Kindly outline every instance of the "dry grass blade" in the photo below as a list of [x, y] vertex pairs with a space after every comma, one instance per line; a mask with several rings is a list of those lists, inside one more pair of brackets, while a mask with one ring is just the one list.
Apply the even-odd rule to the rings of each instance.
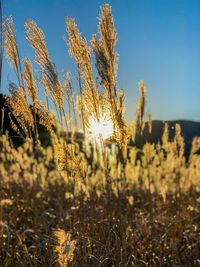
[[54, 246], [54, 251], [57, 257], [57, 260], [60, 267], [65, 267], [69, 266], [69, 263], [73, 261], [74, 256], [75, 242], [74, 240], [71, 240], [71, 236], [69, 233], [65, 233], [65, 231], [61, 229], [57, 229], [59, 230], [55, 230], [54, 233], [53, 233], [56, 239], [57, 245]]

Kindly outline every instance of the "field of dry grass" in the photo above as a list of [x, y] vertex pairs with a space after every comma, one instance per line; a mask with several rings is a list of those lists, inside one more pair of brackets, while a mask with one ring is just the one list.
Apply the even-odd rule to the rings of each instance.
[[[142, 135], [146, 124], [149, 132], [153, 131], [151, 114], [146, 114], [146, 100], [147, 90], [144, 81], [139, 82], [139, 96], [137, 104], [137, 110], [134, 121], [130, 124], [125, 120], [125, 93], [117, 86], [117, 55], [115, 49], [117, 38], [111, 8], [107, 3], [101, 7], [99, 18], [99, 32], [91, 38], [91, 46], [79, 31], [74, 19], [66, 18], [66, 41], [70, 54], [77, 64], [77, 77], [80, 94], [75, 96], [69, 72], [67, 72], [64, 79], [60, 77], [48, 53], [44, 33], [33, 20], [25, 23], [26, 38], [35, 51], [35, 62], [39, 65], [41, 73], [40, 87], [36, 81], [31, 61], [27, 57], [21, 61], [12, 18], [8, 18], [3, 22], [4, 46], [5, 56], [18, 77], [18, 82], [10, 84], [5, 109], [9, 109], [10, 122], [17, 136], [23, 139], [23, 145], [17, 146], [12, 141], [11, 137], [5, 130], [4, 109], [1, 113], [0, 157], [0, 266], [6, 267], [23, 266], [81, 266], [109, 266], [113, 267], [146, 266], [200, 266], [200, 137], [194, 137], [191, 147], [190, 156], [185, 157], [185, 144], [180, 125], [176, 124], [174, 137], [170, 140], [167, 122], [164, 127], [162, 141], [156, 144], [146, 143], [141, 149], [134, 145], [136, 138]], [[51, 145], [47, 147], [42, 146], [39, 130], [39, 125], [46, 129], [51, 139]], [[46, 95], [46, 103], [39, 101], [42, 93]], [[94, 64], [96, 67], [98, 79], [94, 79]], [[77, 132], [81, 132], [82, 139], [77, 141]]]

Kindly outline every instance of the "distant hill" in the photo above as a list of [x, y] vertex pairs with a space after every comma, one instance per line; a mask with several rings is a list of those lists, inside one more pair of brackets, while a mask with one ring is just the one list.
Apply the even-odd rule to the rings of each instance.
[[183, 120], [167, 121], [154, 120], [153, 122], [152, 120], [152, 132], [150, 135], [148, 130], [148, 126], [146, 123], [143, 135], [137, 138], [136, 141], [136, 145], [140, 147], [146, 142], [155, 143], [161, 142], [163, 132], [164, 128], [164, 122], [167, 122], [169, 126], [169, 138], [172, 140], [175, 134], [175, 125], [176, 123], [180, 124], [181, 128], [182, 134], [185, 140], [185, 146], [186, 154], [187, 156], [189, 152], [191, 147], [193, 137], [200, 136], [200, 122], [196, 122], [187, 120]]

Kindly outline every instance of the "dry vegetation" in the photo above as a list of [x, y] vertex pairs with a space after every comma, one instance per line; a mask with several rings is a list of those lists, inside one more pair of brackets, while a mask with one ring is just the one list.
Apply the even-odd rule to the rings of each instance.
[[[36, 62], [40, 67], [42, 83], [46, 97], [46, 103], [40, 102], [38, 84], [35, 79], [31, 61], [26, 58], [21, 63], [12, 19], [8, 18], [3, 24], [4, 34], [4, 52], [18, 79], [18, 83], [9, 84], [10, 93], [6, 102], [11, 111], [12, 128], [24, 139], [24, 144], [16, 148], [8, 134], [1, 134], [0, 141], [0, 266], [127, 266], [200, 266], [200, 157], [198, 153], [200, 146], [200, 137], [196, 137], [193, 141], [189, 158], [185, 159], [184, 142], [179, 124], [176, 125], [174, 140], [169, 140], [168, 124], [165, 125], [161, 143], [155, 144], [146, 143], [141, 150], [133, 145], [136, 136], [141, 135], [146, 123], [151, 133], [151, 114], [149, 114], [146, 122], [146, 87], [143, 81], [139, 83], [139, 95], [135, 120], [129, 126], [124, 115], [124, 94], [117, 84], [117, 56], [115, 49], [117, 38], [110, 6], [105, 3], [100, 10], [98, 34], [93, 36], [90, 45], [79, 31], [73, 18], [66, 18], [66, 30], [68, 35], [65, 39], [71, 55], [77, 64], [78, 82], [80, 94], [75, 95], [69, 73], [61, 79], [48, 53], [44, 34], [34, 21], [27, 21], [25, 27], [27, 40], [34, 49]], [[38, 124], [44, 126], [51, 137], [52, 145], [46, 148], [42, 147], [38, 132]], [[78, 143], [75, 136], [81, 129], [84, 133], [85, 139]], [[98, 79], [94, 79], [93, 60], [97, 69]], [[70, 140], [64, 132], [71, 131]], [[55, 113], [49, 110], [53, 105]], [[1, 119], [3, 125], [3, 115]]]

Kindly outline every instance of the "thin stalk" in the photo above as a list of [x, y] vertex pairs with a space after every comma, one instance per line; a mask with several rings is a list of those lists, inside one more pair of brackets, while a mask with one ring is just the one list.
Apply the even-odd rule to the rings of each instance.
[[78, 80], [80, 92], [81, 100], [81, 112], [82, 122], [84, 134], [85, 134], [85, 125], [84, 112], [83, 108], [82, 93], [82, 88], [81, 79], [79, 65], [78, 66]]
[[3, 28], [2, 13], [3, 13], [2, 10], [2, 1], [0, 0], [0, 94], [1, 92], [2, 77], [2, 73], [3, 59]]
[[46, 96], [46, 102], [48, 111], [50, 111], [49, 105], [49, 101], [47, 93]]
[[61, 122], [62, 128], [64, 125], [63, 124], [63, 120], [62, 111], [59, 107], [59, 111]]
[[4, 118], [5, 113], [5, 109], [3, 106], [2, 110], [1, 123], [1, 132], [0, 133], [3, 134]]
[[69, 126], [67, 121], [66, 114], [64, 108], [62, 108], [62, 112], [64, 117], [65, 124], [68, 131], [69, 131]]
[[151, 179], [149, 171], [149, 165], [148, 168], [148, 189], [149, 193], [150, 207], [150, 220], [152, 229], [152, 233], [154, 230], [154, 226], [153, 211], [153, 202], [151, 190]]
[[38, 141], [39, 140], [39, 136], [37, 124], [36, 115], [35, 107], [33, 107], [34, 118], [35, 128], [35, 132], [36, 140]]
[[75, 129], [77, 129], [77, 121], [75, 107], [74, 102], [73, 100], [72, 106], [74, 117]]

